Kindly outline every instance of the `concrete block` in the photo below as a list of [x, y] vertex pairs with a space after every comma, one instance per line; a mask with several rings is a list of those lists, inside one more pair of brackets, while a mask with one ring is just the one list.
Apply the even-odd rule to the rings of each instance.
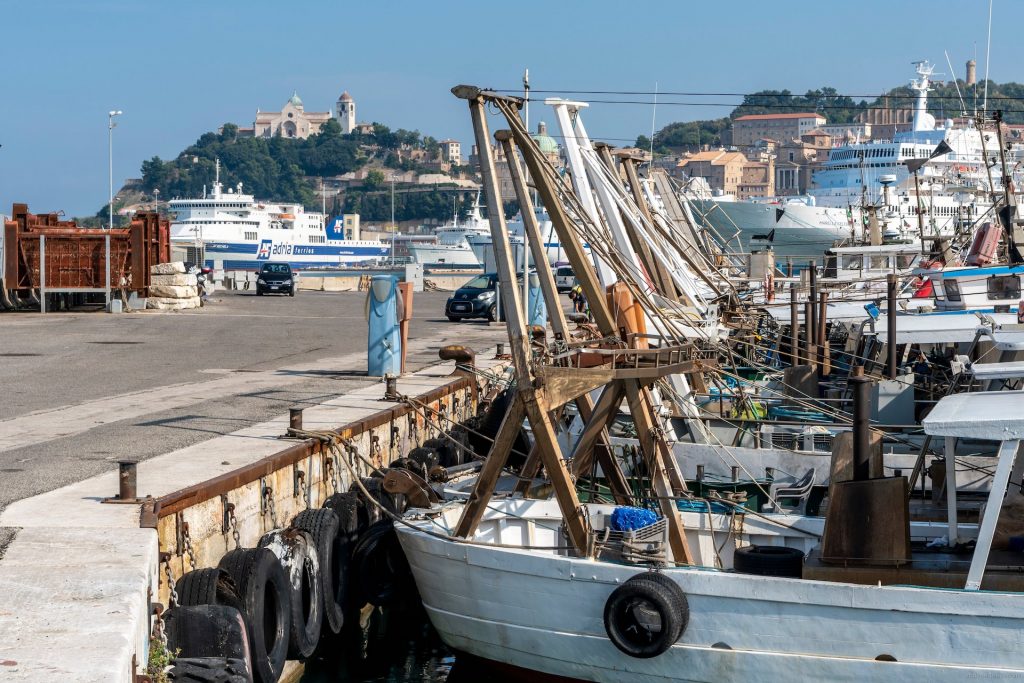
[[151, 267], [151, 274], [155, 275], [174, 274], [184, 274], [186, 270], [183, 262], [176, 261], [167, 263], [157, 264]]
[[147, 308], [155, 310], [181, 310], [199, 308], [201, 304], [200, 300], [198, 296], [190, 298], [176, 298], [152, 297], [147, 298]]
[[150, 282], [152, 286], [178, 286], [195, 287], [197, 284], [197, 276], [194, 274], [173, 273], [175, 274], [157, 274], [151, 275]]
[[198, 296], [198, 290], [196, 286], [153, 285], [148, 289], [151, 297], [179, 299], [190, 299]]

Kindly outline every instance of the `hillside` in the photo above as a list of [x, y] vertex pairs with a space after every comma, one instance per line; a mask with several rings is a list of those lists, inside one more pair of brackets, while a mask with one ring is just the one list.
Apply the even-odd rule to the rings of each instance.
[[[242, 183], [244, 191], [263, 199], [300, 203], [311, 209], [320, 209], [320, 200], [316, 193], [319, 178], [333, 177], [366, 168], [370, 169], [362, 186], [347, 189], [336, 206], [329, 204], [328, 210], [361, 210], [367, 220], [382, 220], [390, 216], [390, 195], [385, 201], [382, 196], [383, 169], [435, 173], [437, 168], [427, 168], [421, 160], [437, 158], [440, 144], [434, 138], [402, 129], [393, 131], [385, 125], [374, 123], [371, 132], [343, 134], [337, 120], [330, 119], [320, 132], [306, 139], [266, 138], [239, 135], [237, 126], [228, 122], [217, 132], [207, 132], [171, 161], [155, 156], [141, 164], [141, 181], [122, 188], [115, 200], [115, 210], [141, 202], [152, 201], [153, 189], [159, 189], [161, 199], [200, 196], [211, 188], [216, 174], [216, 159], [221, 161], [220, 178], [226, 188]], [[452, 215], [452, 195], [441, 188], [419, 188], [410, 196], [396, 195], [396, 220], [446, 219]], [[105, 205], [92, 220], [106, 221], [107, 210]]]
[[[727, 118], [670, 123], [655, 134], [654, 147], [657, 152], [666, 153], [693, 150], [702, 145], [717, 146], [721, 144], [721, 135], [736, 117], [752, 114], [817, 111], [827, 118], [830, 123], [845, 123], [853, 121], [857, 115], [870, 108], [887, 107], [912, 108], [916, 96], [908, 86], [900, 86], [870, 100], [864, 98], [857, 100], [839, 93], [835, 88], [825, 87], [798, 95], [786, 90], [765, 90], [745, 96], [741, 104], [732, 110]], [[1012, 82], [1000, 84], [989, 81], [989, 111], [1002, 110], [1007, 123], [1024, 123], [1024, 84]], [[934, 85], [934, 91], [929, 93], [929, 111], [939, 119], [961, 115], [961, 106], [956, 85], [951, 82]], [[961, 79], [958, 84], [968, 110], [974, 111], [974, 88], [969, 91]], [[646, 148], [650, 147], [650, 139], [641, 135], [636, 142], [637, 147]], [[977, 87], [979, 106], [985, 83], [979, 83]]]

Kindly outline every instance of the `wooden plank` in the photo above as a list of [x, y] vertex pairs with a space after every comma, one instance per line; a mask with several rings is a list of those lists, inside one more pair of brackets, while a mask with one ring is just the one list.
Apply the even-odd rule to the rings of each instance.
[[621, 382], [614, 382], [607, 385], [596, 403], [592, 416], [587, 422], [583, 432], [577, 442], [571, 457], [573, 461], [573, 469], [577, 474], [589, 469], [589, 463], [592, 456], [594, 447], [601, 435], [608, 427], [617, 414], [625, 392]]
[[536, 369], [536, 377], [545, 389], [546, 394], [553, 405], [562, 405], [612, 382], [614, 373], [610, 368], [566, 368], [550, 366], [543, 366]]
[[911, 558], [909, 518], [909, 495], [906, 479], [902, 477], [886, 478], [832, 483], [829, 504], [821, 547], [821, 561], [828, 563], [865, 564], [885, 564], [890, 565], [908, 562]]
[[522, 426], [525, 409], [519, 394], [517, 394], [510, 404], [486, 459], [454, 532], [455, 536], [469, 538], [475, 531], [492, 496], [495, 485], [507, 461], [508, 455], [518, 433]]
[[575, 485], [570, 475], [567, 461], [562, 457], [561, 452], [549, 413], [549, 407], [543, 389], [528, 389], [520, 393], [524, 396], [526, 412], [541, 459], [553, 487], [563, 518], [566, 529], [578, 555], [585, 556], [590, 545], [590, 530], [576, 493]]

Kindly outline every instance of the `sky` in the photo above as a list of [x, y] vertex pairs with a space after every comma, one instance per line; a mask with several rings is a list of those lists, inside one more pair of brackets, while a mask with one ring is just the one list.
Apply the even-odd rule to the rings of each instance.
[[[429, 2], [411, 0], [270, 2], [262, 0], [0, 0], [3, 33], [0, 55], [0, 213], [9, 213], [12, 202], [27, 202], [32, 212], [63, 211], [68, 215], [92, 215], [106, 203], [108, 192], [107, 111], [123, 110], [113, 140], [115, 190], [125, 178], [140, 177], [140, 162], [153, 156], [172, 158], [201, 135], [228, 121], [251, 126], [257, 109], [277, 111], [296, 90], [309, 111], [328, 111], [344, 89], [356, 99], [358, 119], [462, 141], [467, 154], [473, 136], [466, 105], [449, 94], [451, 86], [463, 83], [498, 89], [520, 88], [524, 68], [529, 68], [533, 91], [622, 91], [698, 93], [745, 93], [773, 87], [799, 93], [828, 84], [849, 95], [871, 95], [906, 82], [914, 74], [909, 62], [928, 58], [948, 77], [945, 49], [961, 79], [965, 61], [977, 53], [979, 79], [984, 75], [988, 0], [866, 0], [816, 3], [760, 0], [633, 2], [589, 0], [495, 2], [460, 0]], [[624, 96], [646, 104], [594, 104], [583, 114], [590, 137], [621, 146], [650, 131], [671, 122], [725, 116], [739, 97], [661, 96], [656, 112], [650, 95]], [[1011, 34], [1024, 6], [1019, 0], [994, 0], [990, 77], [995, 81], [1024, 81], [1024, 44]], [[536, 101], [531, 108], [531, 125], [554, 117]], [[728, 106], [682, 106], [668, 103], [724, 103]]]

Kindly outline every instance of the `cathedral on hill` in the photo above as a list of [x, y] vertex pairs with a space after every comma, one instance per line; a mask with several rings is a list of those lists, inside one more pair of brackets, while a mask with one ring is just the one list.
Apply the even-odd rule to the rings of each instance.
[[337, 119], [343, 133], [350, 134], [356, 127], [356, 118], [355, 101], [347, 91], [338, 98], [334, 112], [306, 112], [303, 103], [297, 92], [286, 102], [281, 111], [275, 112], [257, 111], [252, 130], [239, 129], [241, 134], [249, 133], [254, 136], [268, 138], [277, 136], [289, 138], [305, 139], [312, 135], [317, 134], [325, 123], [332, 118]]

